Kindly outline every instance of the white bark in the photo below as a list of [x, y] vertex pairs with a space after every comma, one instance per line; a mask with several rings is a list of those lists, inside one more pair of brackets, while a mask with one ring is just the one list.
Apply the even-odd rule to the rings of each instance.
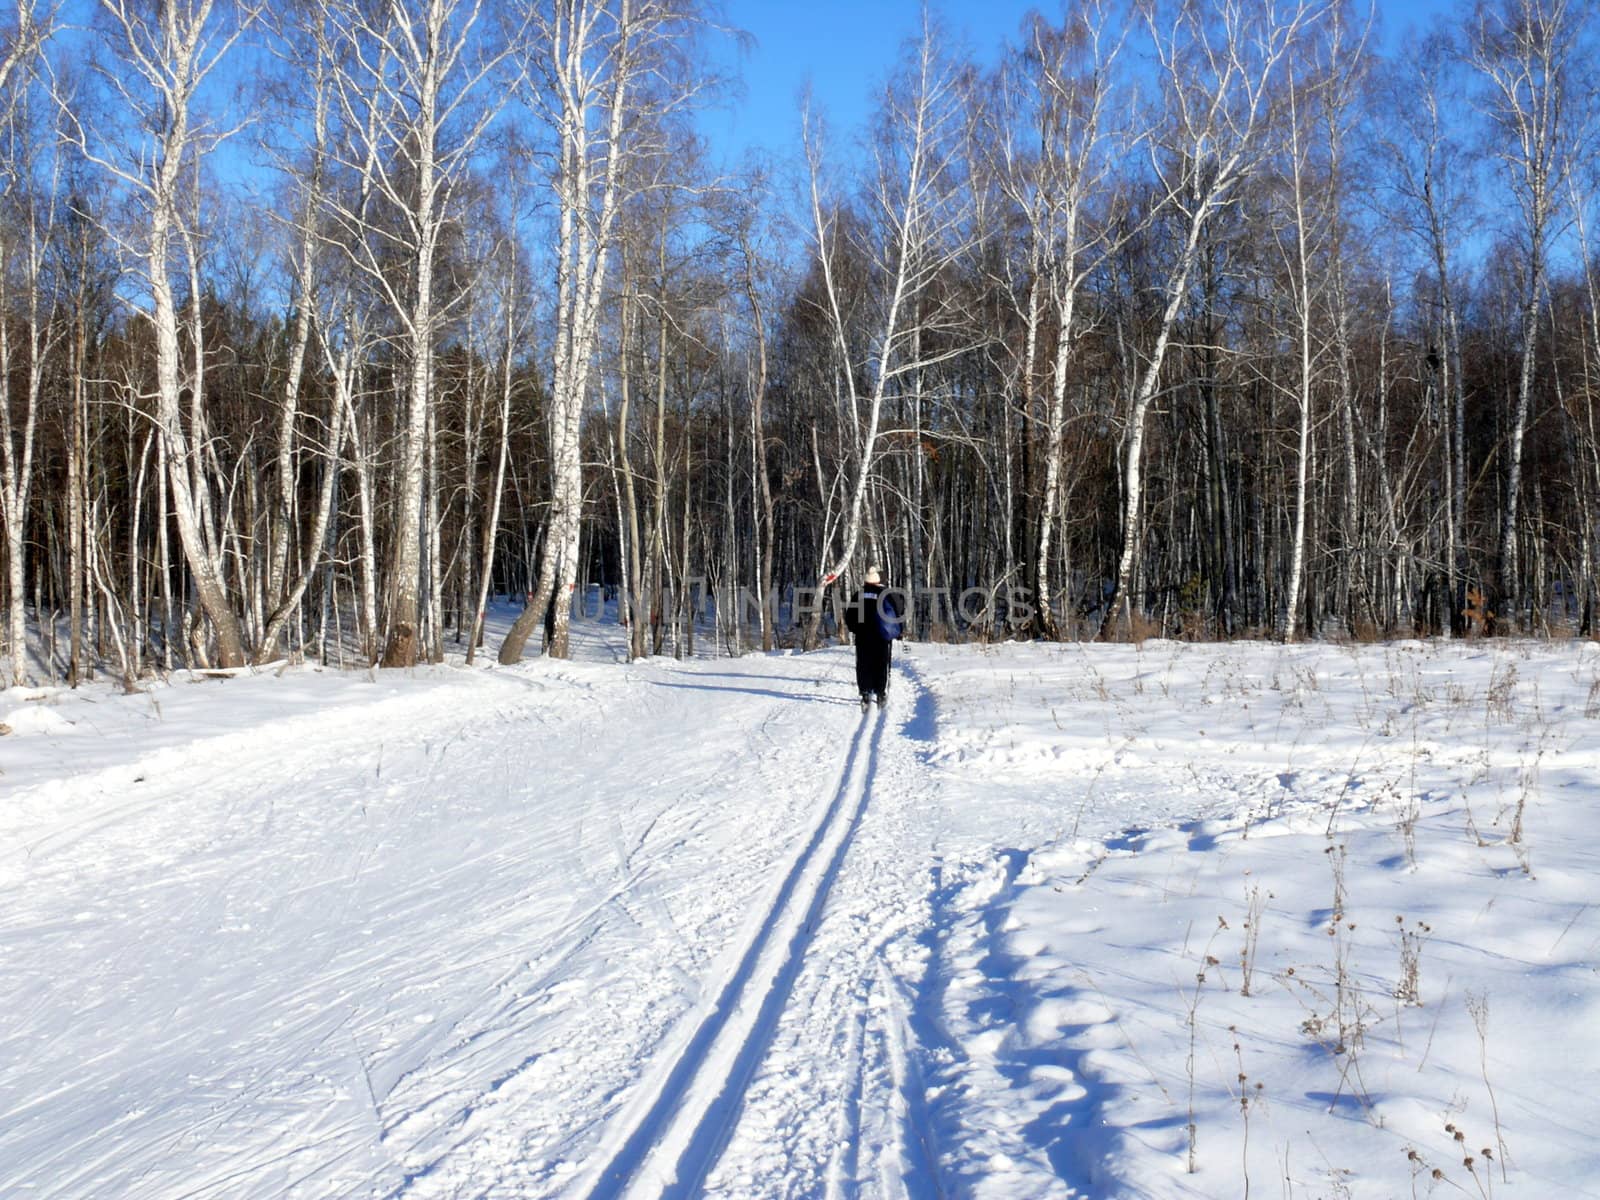
[[122, 243], [141, 263], [149, 303], [138, 312], [151, 323], [156, 345], [156, 421], [165, 451], [173, 518], [200, 604], [216, 638], [219, 665], [229, 667], [244, 665], [241, 629], [227, 594], [215, 541], [208, 533], [209, 485], [197, 444], [204, 407], [203, 379], [194, 365], [203, 362], [204, 347], [194, 329], [191, 365], [185, 368], [180, 337], [180, 318], [171, 274], [175, 247], [186, 248], [192, 269], [197, 234], [184, 203], [184, 172], [227, 133], [214, 130], [198, 109], [198, 91], [259, 10], [246, 5], [230, 29], [220, 30], [213, 0], [167, 0], [154, 13], [134, 0], [100, 0], [122, 73], [108, 81], [142, 132], [132, 143], [101, 149], [115, 137], [100, 137], [94, 145], [70, 109], [65, 111], [73, 139], [86, 156], [129, 186], [143, 207], [137, 240]]
[[1180, 5], [1169, 26], [1163, 29], [1155, 6], [1147, 8], [1147, 18], [1170, 111], [1165, 146], [1152, 139], [1152, 157], [1165, 206], [1177, 216], [1183, 233], [1180, 248], [1167, 273], [1162, 313], [1156, 337], [1132, 400], [1123, 459], [1124, 536], [1112, 595], [1103, 616], [1100, 637], [1109, 636], [1120, 609], [1125, 625], [1131, 623], [1131, 587], [1143, 536], [1143, 447], [1149, 413], [1179, 310], [1185, 300], [1207, 226], [1260, 155], [1274, 79], [1300, 27], [1311, 16], [1311, 5], [1302, 0], [1282, 15], [1241, 0], [1221, 0], [1210, 6]]
[[1298, 362], [1297, 395], [1300, 417], [1297, 448], [1294, 517], [1289, 577], [1281, 628], [1283, 640], [1294, 641], [1298, 629], [1300, 596], [1304, 577], [1307, 488], [1310, 457], [1313, 408], [1312, 328], [1313, 320], [1308, 229], [1309, 213], [1306, 201], [1303, 144], [1295, 86], [1292, 82], [1288, 90], [1290, 109], [1290, 150], [1294, 236], [1294, 252], [1289, 266], [1295, 295]]
[[544, 111], [557, 137], [557, 162], [552, 182], [557, 212], [556, 331], [549, 404], [551, 506], [539, 576], [531, 600], [502, 643], [499, 662], [518, 662], [529, 637], [554, 604], [554, 620], [549, 654], [566, 658], [571, 599], [576, 580], [583, 493], [580, 438], [591, 369], [598, 336], [602, 296], [620, 212], [629, 147], [625, 136], [640, 80], [635, 75], [646, 66], [643, 43], [660, 32], [666, 14], [646, 3], [642, 12], [635, 0], [555, 0], [534, 16], [536, 35], [524, 49], [541, 63], [529, 75], [540, 77], [532, 99]]
[[258, 663], [267, 662], [274, 653], [283, 627], [296, 611], [312, 579], [321, 565], [340, 474], [340, 449], [344, 435], [344, 419], [350, 407], [350, 367], [347, 352], [342, 359], [331, 364], [335, 391], [329, 403], [323, 474], [311, 531], [305, 543], [311, 549], [294, 578], [286, 580], [286, 589], [266, 621], [256, 657]]
[[0, 110], [9, 115], [11, 104], [20, 86], [20, 77], [26, 74], [31, 61], [54, 32], [58, 6], [53, 4], [42, 7], [33, 0], [15, 0], [14, 28], [10, 37], [0, 44]]
[[1455, 166], [1463, 151], [1450, 134], [1446, 113], [1458, 98], [1446, 92], [1448, 58], [1441, 43], [1425, 44], [1413, 70], [1399, 79], [1393, 107], [1400, 127], [1388, 148], [1397, 173], [1397, 188], [1410, 206], [1410, 229], [1431, 261], [1437, 280], [1439, 316], [1430, 370], [1443, 412], [1443, 465], [1447, 489], [1444, 540], [1452, 621], [1461, 622], [1465, 573], [1468, 567], [1465, 524], [1467, 483], [1465, 447], [1465, 388], [1451, 254], [1454, 219], [1464, 199]]
[[[1287, 156], [1292, 246], [1284, 246], [1279, 232], [1279, 244], [1290, 286], [1297, 356], [1294, 398], [1300, 414], [1296, 460], [1294, 512], [1289, 571], [1284, 608], [1279, 618], [1279, 632], [1285, 641], [1295, 640], [1300, 626], [1300, 604], [1305, 574], [1307, 499], [1314, 416], [1315, 359], [1322, 357], [1313, 345], [1318, 301], [1313, 289], [1313, 258], [1319, 257], [1331, 220], [1331, 196], [1328, 210], [1316, 210], [1309, 189], [1311, 115], [1305, 110], [1328, 99], [1317, 92], [1330, 86], [1331, 78], [1316, 79], [1308, 77], [1291, 79], [1285, 91], [1287, 103]], [[1346, 439], [1348, 502], [1353, 503], [1355, 470], [1352, 429]]]
[[469, 666], [475, 660], [477, 646], [482, 634], [491, 582], [510, 446], [514, 355], [518, 332], [517, 311], [519, 300], [516, 277], [516, 259], [514, 253], [508, 267], [506, 293], [502, 296], [504, 344], [502, 350], [499, 414], [500, 435], [488, 514], [485, 522], [479, 576], [479, 586], [474, 607], [466, 660]]
[[1524, 292], [1520, 323], [1521, 351], [1516, 405], [1507, 439], [1506, 491], [1502, 509], [1491, 624], [1497, 628], [1510, 628], [1522, 606], [1517, 541], [1524, 444], [1530, 409], [1538, 324], [1544, 296], [1549, 247], [1571, 161], [1567, 76], [1584, 12], [1566, 0], [1510, 0], [1503, 9], [1480, 9], [1472, 62], [1488, 84], [1490, 114], [1505, 141], [1500, 154], [1519, 208], [1527, 257], [1523, 272]]
[[[821, 565], [818, 587], [826, 587], [841, 577], [852, 564], [862, 532], [864, 502], [875, 477], [885, 396], [902, 379], [954, 352], [925, 355], [917, 348], [923, 326], [916, 309], [930, 283], [966, 246], [950, 202], [955, 153], [953, 131], [958, 109], [955, 76], [940, 59], [933, 30], [926, 24], [902, 85], [889, 91], [890, 140], [877, 148], [876, 172], [869, 199], [880, 223], [867, 253], [880, 277], [877, 321], [864, 348], [852, 345], [853, 330], [834, 265], [840, 233], [836, 202], [825, 194], [821, 141], [807, 112], [805, 122], [813, 248], [821, 268], [829, 324], [837, 356], [836, 373], [847, 409], [847, 436], [859, 436], [842, 524], [840, 551]], [[858, 387], [858, 371], [865, 366], [868, 386]], [[824, 541], [824, 555], [833, 540]]]
[[[317, 232], [325, 167], [328, 112], [328, 68], [323, 46], [318, 44], [311, 70], [311, 157], [307, 168], [293, 260], [295, 317], [279, 414], [276, 453], [277, 488], [270, 535], [271, 559], [266, 587], [269, 604], [282, 607], [288, 589], [294, 591], [296, 604], [305, 586], [292, 587], [287, 577], [296, 488], [296, 429], [305, 364], [311, 340], [313, 315], [316, 307], [316, 267], [319, 242]], [[276, 651], [276, 641], [284, 620], [268, 618], [257, 654], [258, 661], [268, 661]], [[308, 580], [323, 549], [321, 540], [312, 540], [304, 575]], [[329, 475], [335, 475], [340, 438], [331, 437]], [[342, 420], [342, 409], [336, 408], [337, 419]]]
[[[37, 204], [23, 196], [25, 233], [19, 246], [13, 247], [0, 229], [0, 520], [5, 530], [7, 567], [7, 641], [12, 685], [27, 685], [26, 602], [27, 585], [25, 533], [31, 491], [32, 469], [45, 360], [58, 334], [49, 333], [49, 317], [42, 291], [43, 260], [54, 219], [53, 185], [42, 218]], [[11, 126], [11, 141], [29, 157], [30, 131], [16, 126], [29, 121], [25, 93], [33, 57], [53, 30], [53, 9], [41, 17], [35, 4], [22, 0], [16, 5], [16, 31], [0, 49], [0, 124]], [[13, 419], [12, 383], [16, 349], [8, 325], [13, 309], [8, 289], [12, 262], [21, 259], [19, 278], [25, 291], [19, 306], [25, 316], [26, 357], [20, 425]], [[6, 190], [31, 176], [30, 163], [0, 165]], [[2, 191], [0, 202], [10, 198]]]
[[770, 600], [773, 589], [776, 527], [774, 501], [771, 487], [764, 408], [769, 376], [769, 355], [766, 323], [767, 317], [757, 277], [756, 251], [751, 230], [746, 225], [739, 232], [744, 297], [751, 310], [751, 331], [755, 341], [754, 373], [749, 383], [751, 400], [750, 414], [753, 486], [759, 525], [754, 547], [756, 562], [761, 649], [766, 652], [773, 650], [776, 615]]

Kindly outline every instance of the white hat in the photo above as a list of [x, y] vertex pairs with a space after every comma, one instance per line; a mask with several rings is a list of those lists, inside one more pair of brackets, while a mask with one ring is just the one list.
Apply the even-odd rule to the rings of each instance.
[[864, 578], [864, 582], [868, 584], [878, 584], [882, 582], [879, 567], [872, 565], [867, 568]]

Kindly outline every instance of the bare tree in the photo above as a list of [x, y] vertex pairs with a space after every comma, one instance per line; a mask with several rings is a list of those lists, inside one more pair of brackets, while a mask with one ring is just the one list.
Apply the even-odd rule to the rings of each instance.
[[[1008, 101], [995, 142], [1001, 160], [998, 178], [1027, 224], [1029, 276], [1024, 309], [1023, 387], [1031, 392], [1040, 373], [1049, 379], [1044, 424], [1044, 482], [1035, 530], [1034, 587], [1037, 631], [1050, 640], [1059, 637], [1051, 595], [1049, 565], [1063, 496], [1068, 392], [1076, 351], [1084, 332], [1077, 302], [1089, 279], [1101, 268], [1116, 239], [1108, 149], [1116, 133], [1107, 127], [1108, 110], [1115, 111], [1116, 62], [1127, 34], [1125, 11], [1098, 0], [1072, 11], [1058, 28], [1035, 15], [1027, 26], [1027, 41], [1001, 95]], [[1048, 311], [1054, 335], [1047, 363], [1040, 363], [1041, 326]], [[980, 126], [979, 137], [996, 132]]]
[[1181, 0], [1170, 8], [1148, 2], [1144, 15], [1154, 47], [1167, 109], [1162, 129], [1147, 138], [1161, 205], [1175, 220], [1177, 244], [1163, 284], [1163, 307], [1152, 346], [1131, 401], [1123, 452], [1123, 537], [1112, 594], [1103, 613], [1100, 636], [1109, 636], [1120, 609], [1125, 624], [1131, 622], [1131, 585], [1143, 537], [1143, 451], [1147, 422], [1173, 329], [1199, 259], [1203, 234], [1263, 153], [1275, 81], [1299, 30], [1318, 10], [1306, 0], [1300, 0], [1286, 9], [1239, 0]]
[[875, 479], [886, 397], [927, 368], [965, 351], [966, 345], [937, 344], [924, 338], [940, 320], [940, 302], [932, 294], [932, 285], [963, 253], [968, 235], [960, 221], [959, 197], [954, 177], [959, 147], [959, 76], [941, 54], [935, 29], [925, 14], [922, 32], [897, 78], [887, 87], [867, 198], [871, 216], [859, 225], [866, 242], [856, 248], [870, 270], [870, 324], [859, 338], [838, 273], [845, 229], [840, 202], [829, 196], [822, 140], [808, 111], [805, 121], [813, 250], [822, 277], [824, 314], [838, 358], [833, 371], [842, 400], [842, 421], [851, 455], [837, 523], [838, 552], [833, 552], [833, 536], [823, 538], [818, 587], [830, 586], [850, 568], [863, 532], [863, 507]]
[[[245, 663], [240, 624], [224, 585], [220, 536], [207, 517], [214, 511], [196, 416], [204, 411], [204, 382], [195, 369], [204, 361], [204, 344], [192, 339], [185, 358], [173, 271], [180, 249], [194, 270], [197, 230], [187, 179], [201, 157], [234, 131], [208, 120], [199, 105], [200, 90], [260, 10], [248, 4], [220, 9], [216, 0], [164, 0], [153, 7], [126, 0], [101, 0], [108, 44], [117, 58], [116, 67], [101, 66], [101, 75], [128, 115], [126, 127], [94, 136], [68, 111], [69, 128], [82, 153], [127, 186], [140, 208], [140, 226], [120, 244], [139, 264], [148, 303], [137, 310], [151, 325], [156, 344], [155, 403], [174, 521], [199, 604], [215, 635], [218, 665], [235, 668]], [[190, 322], [189, 338], [201, 338], [201, 326]]]
[[42, 5], [32, 0], [14, 0], [12, 19], [0, 28], [0, 103], [9, 111], [17, 95], [17, 78], [27, 73], [30, 63], [54, 33], [59, 4]]
[[1517, 207], [1519, 239], [1526, 256], [1521, 277], [1520, 362], [1515, 407], [1506, 436], [1506, 482], [1500, 517], [1499, 541], [1491, 588], [1492, 630], [1514, 629], [1524, 608], [1525, 594], [1518, 562], [1518, 519], [1522, 486], [1524, 445], [1530, 414], [1539, 319], [1546, 292], [1550, 248], [1560, 217], [1581, 113], [1573, 113], [1573, 78], [1587, 8], [1562, 0], [1497, 0], [1480, 6], [1470, 51], [1472, 63], [1487, 85], [1486, 109], [1497, 139], [1497, 152]]
[[[416, 6], [390, 0], [378, 5], [345, 4], [333, 9], [335, 103], [346, 136], [332, 151], [342, 167], [363, 181], [353, 194], [329, 193], [330, 214], [343, 232], [338, 240], [369, 278], [400, 327], [405, 364], [405, 411], [396, 484], [394, 542], [386, 565], [386, 604], [382, 665], [399, 668], [414, 664], [423, 650], [424, 533], [431, 529], [426, 488], [434, 402], [434, 354], [450, 301], [436, 290], [441, 242], [452, 218], [451, 202], [499, 102], [485, 84], [504, 56], [485, 46], [484, 0], [429, 0]], [[428, 604], [438, 605], [437, 587], [429, 586]], [[395, 253], [403, 258], [404, 270], [395, 270]]]
[[628, 186], [634, 127], [654, 125], [642, 116], [687, 104], [696, 89], [692, 81], [667, 98], [652, 90], [653, 83], [670, 79], [669, 53], [693, 24], [693, 11], [673, 0], [530, 0], [526, 24], [531, 35], [520, 44], [529, 99], [554, 136], [552, 183], [556, 213], [555, 338], [548, 413], [550, 443], [551, 507], [535, 590], [501, 646], [499, 661], [518, 662], [533, 631], [549, 616], [549, 654], [566, 658], [572, 595], [576, 585], [583, 504], [582, 427], [600, 326], [602, 300]]
[[[1290, 57], [1293, 69], [1283, 89], [1282, 138], [1285, 182], [1284, 219], [1275, 223], [1275, 239], [1287, 278], [1295, 358], [1293, 397], [1299, 415], [1290, 560], [1283, 608], [1277, 619], [1280, 636], [1293, 641], [1300, 629], [1300, 603], [1306, 575], [1308, 490], [1317, 385], [1320, 372], [1330, 367], [1339, 386], [1336, 415], [1342, 436], [1344, 545], [1339, 576], [1347, 581], [1352, 568], [1350, 539], [1356, 536], [1358, 475], [1349, 356], [1348, 314], [1342, 290], [1344, 263], [1340, 252], [1340, 173], [1344, 112], [1348, 104], [1352, 64], [1361, 50], [1347, 45], [1344, 14], [1335, 6], [1300, 38], [1304, 53]], [[1348, 606], [1349, 587], [1340, 588], [1340, 605]], [[1277, 383], [1269, 372], [1268, 386]]]
[[[469, 665], [474, 661], [478, 643], [482, 636], [487, 603], [494, 569], [496, 549], [512, 435], [512, 407], [517, 346], [526, 333], [527, 316], [515, 238], [507, 237], [503, 242], [503, 266], [494, 298], [499, 308], [499, 374], [498, 417], [499, 435], [488, 509], [485, 520], [478, 590], [471, 620], [471, 631], [466, 658]], [[511, 207], [514, 218], [517, 208], [514, 190]]]
[[[34, 60], [53, 25], [53, 10], [40, 15], [32, 3], [17, 3], [15, 22], [0, 44], [0, 211], [0, 519], [5, 526], [7, 568], [8, 642], [12, 683], [19, 686], [28, 683], [25, 606], [27, 594], [25, 535], [33, 477], [33, 464], [46, 357], [61, 335], [51, 321], [54, 299], [44, 294], [43, 268], [46, 249], [53, 236], [56, 210], [55, 179], [47, 180], [43, 197], [36, 195], [36, 151], [40, 133], [32, 104]], [[17, 357], [11, 322], [14, 299], [9, 290], [14, 279], [20, 284], [24, 361], [20, 417], [14, 417], [12, 386]], [[51, 155], [51, 172], [59, 168], [59, 156]]]
[[1428, 344], [1423, 356], [1428, 392], [1442, 415], [1441, 455], [1443, 546], [1448, 605], [1453, 631], [1461, 633], [1465, 582], [1470, 565], [1467, 559], [1466, 510], [1467, 505], [1466, 398], [1456, 259], [1458, 229], [1467, 207], [1469, 179], [1462, 133], [1448, 117], [1459, 100], [1455, 70], [1460, 62], [1445, 30], [1427, 36], [1416, 55], [1394, 66], [1385, 93], [1386, 109], [1394, 127], [1383, 136], [1399, 203], [1391, 212], [1423, 252], [1433, 271], [1433, 294], [1425, 299], [1431, 314]]
[[[753, 359], [749, 380], [753, 483], [758, 515], [755, 578], [758, 592], [761, 650], [772, 651], [777, 614], [774, 602], [774, 575], [776, 564], [776, 513], [771, 477], [770, 449], [766, 406], [770, 380], [769, 305], [765, 295], [772, 282], [773, 253], [763, 244], [762, 231], [756, 224], [761, 211], [759, 202], [741, 204], [742, 214], [736, 222], [735, 236], [741, 267], [741, 291], [750, 311], [750, 336], [754, 339]], [[759, 198], [764, 190], [765, 180], [757, 177], [746, 195]]]
[[[331, 64], [327, 39], [316, 24], [309, 29], [295, 27], [310, 13], [292, 9], [281, 35], [288, 49], [291, 94], [298, 95], [303, 84], [309, 84], [309, 104], [305, 112], [308, 147], [303, 168], [292, 181], [298, 200], [290, 227], [293, 321], [277, 425], [276, 490], [269, 531], [270, 561], [265, 593], [275, 611], [265, 622], [256, 656], [259, 663], [275, 655], [281, 630], [300, 601], [320, 562], [321, 537], [311, 540], [312, 551], [295, 580], [289, 578], [289, 562], [295, 504], [297, 426], [316, 306], [317, 267], [324, 246], [318, 235], [327, 178]], [[336, 405], [331, 415], [328, 479], [336, 479], [342, 411]], [[325, 505], [319, 505], [316, 530], [325, 530], [328, 516]]]

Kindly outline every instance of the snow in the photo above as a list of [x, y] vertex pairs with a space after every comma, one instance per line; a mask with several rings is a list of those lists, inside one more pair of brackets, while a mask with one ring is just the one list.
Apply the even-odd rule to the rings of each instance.
[[941, 1015], [959, 1048], [942, 1080], [958, 1097], [949, 1110], [950, 1175], [973, 1194], [1192, 1196], [1242, 1195], [1245, 1181], [1274, 1194], [1386, 1196], [1427, 1193], [1599, 1195], [1600, 1155], [1585, 1129], [1599, 1112], [1588, 1082], [1600, 1073], [1600, 1045], [1583, 1033], [1600, 1014], [1595, 961], [1600, 935], [1589, 863], [1600, 774], [1595, 646], [1183, 647], [1151, 643], [1142, 650], [1008, 648], [988, 656], [954, 656], [939, 685], [969, 713], [968, 730], [944, 751], [974, 794], [1059, 790], [1067, 829], [1030, 850], [998, 855], [951, 904]]
[[899, 653], [887, 712], [859, 713], [848, 650], [622, 663], [615, 626], [581, 625], [578, 661], [344, 673], [297, 666], [225, 679], [182, 675], [129, 696], [109, 685], [0, 691], [0, 1049], [0, 1195], [37, 1197], [1196, 1196], [1600, 1195], [1593, 1080], [1600, 1076], [1600, 930], [1591, 853], [1600, 783], [1600, 646], [1582, 642], [1274, 646], [909, 646]]

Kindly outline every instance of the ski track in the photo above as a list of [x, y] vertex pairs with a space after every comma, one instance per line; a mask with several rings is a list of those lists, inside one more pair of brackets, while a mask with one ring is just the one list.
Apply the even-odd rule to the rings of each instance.
[[664, 1194], [723, 1196], [944, 1196], [938, 1152], [919, 1067], [921, 1040], [915, 1032], [930, 952], [922, 942], [930, 915], [928, 863], [905, 853], [921, 841], [931, 854], [939, 833], [937, 782], [918, 757], [917, 740], [932, 740], [933, 704], [910, 655], [901, 655], [892, 707], [881, 719], [869, 752], [852, 821], [813, 905], [804, 959], [793, 963], [768, 1028], [745, 1062], [743, 1095], [721, 1134], [726, 1152], [713, 1170]]
[[903, 656], [894, 708], [864, 714], [842, 756], [836, 781], [823, 797], [812, 834], [743, 936], [741, 952], [721, 971], [722, 983], [637, 1088], [637, 1100], [613, 1123], [598, 1162], [577, 1189], [588, 1200], [787, 1195], [944, 1196], [913, 1024], [929, 955], [918, 939], [927, 929], [931, 880], [925, 864], [904, 859], [913, 821], [932, 838], [933, 785], [903, 733], [917, 731], [931, 741], [934, 707], [911, 662]]
[[[884, 717], [864, 713], [848, 745], [839, 779], [827, 799], [819, 822], [763, 912], [737, 963], [691, 1035], [656, 1077], [640, 1088], [640, 1112], [628, 1114], [625, 1135], [587, 1193], [595, 1200], [623, 1195], [690, 1195], [696, 1192], [707, 1168], [723, 1145], [745, 1083], [760, 1060], [816, 932], [817, 921], [869, 798], [866, 776], [883, 735]], [[869, 747], [863, 765], [863, 742]]]

